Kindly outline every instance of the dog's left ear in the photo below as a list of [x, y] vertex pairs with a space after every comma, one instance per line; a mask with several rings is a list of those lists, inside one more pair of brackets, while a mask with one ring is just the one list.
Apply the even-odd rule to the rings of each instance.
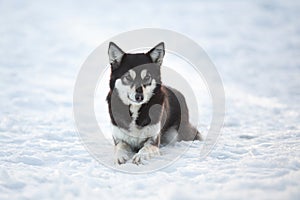
[[165, 55], [165, 47], [164, 42], [162, 42], [158, 44], [148, 52], [147, 51], [147, 55], [149, 55], [154, 63], [158, 63], [160, 65], [162, 64], [164, 55]]

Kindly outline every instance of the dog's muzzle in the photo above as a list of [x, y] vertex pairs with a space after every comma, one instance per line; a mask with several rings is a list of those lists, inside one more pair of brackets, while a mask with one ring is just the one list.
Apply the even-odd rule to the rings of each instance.
[[137, 93], [129, 95], [128, 94], [128, 99], [129, 99], [133, 102], [138, 103], [142, 103], [144, 99], [144, 97], [143, 93]]

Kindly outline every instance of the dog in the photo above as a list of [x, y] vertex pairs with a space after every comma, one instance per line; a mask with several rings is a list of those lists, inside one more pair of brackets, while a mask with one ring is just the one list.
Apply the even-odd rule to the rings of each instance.
[[[165, 46], [163, 42], [158, 44], [146, 53], [136, 53], [134, 54], [126, 53], [114, 43], [110, 41], [108, 49], [108, 53], [111, 70], [111, 74], [109, 84], [110, 90], [106, 98], [112, 125], [112, 133], [115, 146], [115, 164], [123, 164], [132, 158], [132, 162], [138, 165], [156, 155], [160, 155], [159, 148], [160, 146], [171, 142], [185, 140], [183, 141], [202, 140], [201, 135], [194, 126], [190, 125], [188, 108], [184, 97], [180, 92], [175, 89], [163, 85], [161, 81], [161, 67], [165, 53]], [[172, 133], [172, 129], [176, 129], [176, 134]]]

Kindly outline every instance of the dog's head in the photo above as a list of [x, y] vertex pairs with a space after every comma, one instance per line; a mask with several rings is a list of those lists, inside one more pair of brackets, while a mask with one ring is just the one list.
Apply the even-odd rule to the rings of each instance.
[[120, 98], [124, 104], [129, 105], [140, 105], [149, 101], [153, 94], [155, 90], [160, 86], [161, 82], [161, 78], [160, 67], [162, 63], [165, 52], [164, 43], [160, 43], [146, 53], [140, 53], [134, 54], [124, 53], [124, 51], [114, 43], [110, 41], [108, 51], [109, 59], [111, 66], [111, 71], [110, 87], [111, 91], [116, 90]]

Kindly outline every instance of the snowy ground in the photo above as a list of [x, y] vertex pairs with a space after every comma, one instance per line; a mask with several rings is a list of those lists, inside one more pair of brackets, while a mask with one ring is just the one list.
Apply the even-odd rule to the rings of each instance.
[[[134, 1], [112, 2], [54, 1], [0, 1], [0, 101], [0, 199], [85, 199], [132, 198], [191, 199], [208, 198], [237, 199], [243, 198], [300, 199], [300, 89], [300, 20], [300, 3], [296, 1], [183, 1], [154, 1], [144, 4]], [[215, 64], [223, 80], [226, 94], [226, 114], [225, 125], [217, 145], [208, 157], [203, 160], [198, 159], [200, 143], [195, 143], [181, 158], [171, 165], [156, 172], [139, 175], [126, 174], [105, 167], [92, 158], [82, 145], [76, 131], [72, 111], [72, 99], [74, 83], [81, 65], [90, 53], [105, 40], [121, 32], [144, 27], [166, 28], [185, 34], [200, 44], [206, 51]], [[183, 148], [188, 143], [178, 143], [175, 148]]]

